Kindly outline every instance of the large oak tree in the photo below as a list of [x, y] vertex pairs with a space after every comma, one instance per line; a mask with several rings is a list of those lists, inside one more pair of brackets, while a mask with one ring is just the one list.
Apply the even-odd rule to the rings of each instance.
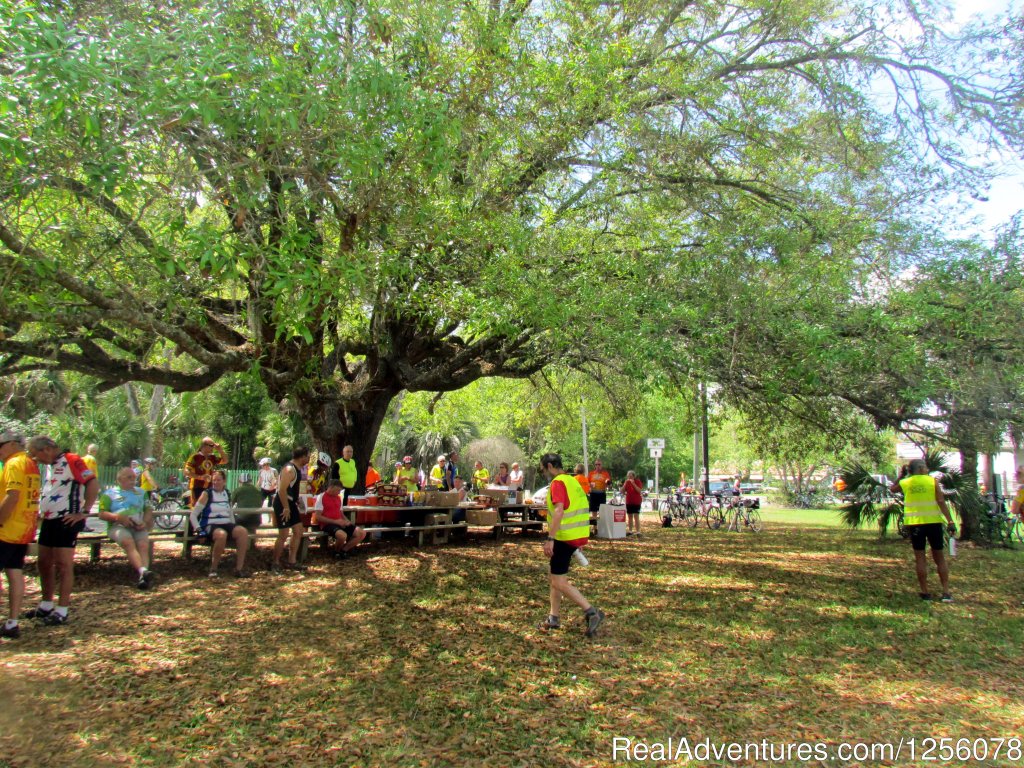
[[[904, 151], [909, 136], [923, 137], [921, 156], [957, 165], [957, 150], [934, 127], [944, 124], [1006, 132], [1015, 127], [1013, 80], [1002, 79], [998, 31], [976, 35], [986, 62], [943, 71], [927, 47], [933, 36], [906, 31], [925, 16], [883, 4], [657, 1], [625, 3], [507, 0], [404, 2], [242, 0], [177, 3], [0, 0], [4, 25], [0, 37], [0, 261], [3, 272], [0, 373], [54, 368], [81, 371], [112, 385], [134, 379], [194, 391], [230, 372], [256, 369], [274, 399], [291, 399], [320, 446], [335, 453], [348, 441], [367, 459], [388, 405], [400, 390], [451, 391], [483, 376], [525, 376], [554, 359], [571, 363], [612, 354], [629, 355], [682, 324], [689, 310], [670, 288], [690, 262], [712, 263], [737, 243], [727, 224], [742, 216], [754, 245], [744, 253], [757, 270], [770, 269], [777, 243], [806, 261], [846, 260], [848, 243], [873, 238], [874, 216], [892, 190], [893, 169], [913, 169], [919, 186], [933, 181]], [[892, 100], [880, 110], [879, 78], [892, 85]]]

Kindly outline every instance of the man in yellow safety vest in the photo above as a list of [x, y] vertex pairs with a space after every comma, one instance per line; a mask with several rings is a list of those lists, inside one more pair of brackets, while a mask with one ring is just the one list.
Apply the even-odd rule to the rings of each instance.
[[915, 459], [901, 469], [899, 480], [891, 485], [891, 491], [904, 493], [904, 527], [909, 531], [915, 557], [915, 567], [922, 600], [931, 600], [927, 584], [927, 561], [925, 551], [926, 541], [930, 545], [942, 588], [942, 602], [953, 602], [948, 583], [949, 576], [948, 565], [944, 553], [944, 543], [943, 528], [944, 524], [951, 536], [955, 536], [956, 530], [940, 484], [929, 474], [926, 462], [921, 459]]
[[548, 537], [544, 544], [544, 555], [550, 559], [550, 612], [547, 618], [539, 627], [544, 630], [560, 629], [560, 611], [563, 594], [583, 609], [587, 637], [594, 637], [605, 617], [604, 613], [591, 605], [578, 589], [569, 582], [568, 573], [571, 559], [579, 548], [586, 545], [590, 532], [590, 515], [588, 498], [575, 478], [564, 471], [561, 457], [554, 453], [547, 453], [541, 459], [541, 468], [550, 480], [547, 497], [548, 521]]

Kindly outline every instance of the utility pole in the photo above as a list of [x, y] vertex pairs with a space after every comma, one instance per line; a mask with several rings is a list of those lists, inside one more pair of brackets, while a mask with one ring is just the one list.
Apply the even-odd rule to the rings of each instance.
[[588, 443], [587, 422], [585, 407], [585, 398], [581, 396], [581, 404], [580, 408], [582, 427], [582, 447], [584, 470], [584, 474], [589, 474]]

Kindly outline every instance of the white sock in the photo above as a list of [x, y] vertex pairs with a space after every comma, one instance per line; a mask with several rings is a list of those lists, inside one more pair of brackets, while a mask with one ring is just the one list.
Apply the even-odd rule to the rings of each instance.
[[41, 601], [38, 605], [39, 609], [46, 612], [54, 610], [54, 603], [51, 601]]
[[9, 619], [5, 622], [4, 629], [11, 629], [17, 627], [19, 624], [17, 619]]
[[66, 606], [59, 606], [54, 609], [56, 613], [62, 616], [67, 616], [69, 608]]

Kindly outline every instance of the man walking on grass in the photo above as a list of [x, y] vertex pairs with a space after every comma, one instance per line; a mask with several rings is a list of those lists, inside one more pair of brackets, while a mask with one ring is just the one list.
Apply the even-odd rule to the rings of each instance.
[[919, 587], [919, 594], [922, 600], [932, 600], [927, 584], [927, 560], [925, 552], [926, 541], [931, 548], [933, 559], [936, 565], [942, 589], [942, 602], [953, 602], [948, 580], [948, 564], [945, 557], [943, 529], [944, 523], [951, 536], [956, 534], [956, 527], [953, 522], [940, 484], [929, 474], [926, 462], [921, 459], [914, 459], [900, 470], [900, 479], [889, 488], [895, 492], [902, 492], [904, 496], [904, 527], [909, 531], [915, 557], [915, 566]]
[[560, 612], [563, 595], [567, 597], [583, 609], [586, 626], [586, 636], [591, 638], [595, 636], [605, 617], [604, 613], [591, 605], [578, 589], [569, 582], [568, 573], [571, 560], [576, 550], [587, 543], [590, 531], [589, 501], [577, 480], [563, 470], [561, 456], [549, 452], [541, 458], [541, 467], [551, 481], [547, 497], [548, 519], [548, 537], [544, 545], [544, 553], [550, 560], [550, 612], [547, 618], [539, 627], [543, 630], [555, 630], [561, 628]]

